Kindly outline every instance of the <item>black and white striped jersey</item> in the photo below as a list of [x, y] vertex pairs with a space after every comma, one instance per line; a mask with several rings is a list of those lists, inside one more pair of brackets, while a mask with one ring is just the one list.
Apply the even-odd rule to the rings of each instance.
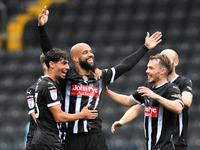
[[28, 113], [30, 116], [30, 122], [29, 131], [27, 135], [27, 141], [30, 140], [32, 140], [34, 134], [34, 130], [35, 130], [37, 126], [32, 116], [31, 117], [31, 113], [35, 112], [35, 99], [34, 101], [35, 97], [34, 99], [35, 91], [36, 83], [34, 84], [27, 89], [26, 94], [26, 99], [28, 106]]
[[[151, 150], [166, 149], [174, 150], [174, 145], [172, 139], [172, 134], [175, 127], [176, 121], [178, 115], [170, 111], [157, 101], [145, 96], [146, 97], [142, 97], [137, 91], [132, 95], [131, 94], [132, 99], [136, 102], [143, 105], [145, 107], [144, 112], [144, 121], [145, 145], [147, 150]], [[181, 103], [183, 106], [183, 103], [180, 97], [180, 90], [175, 84], [167, 82], [159, 86], [155, 87], [154, 88], [152, 84], [146, 83], [145, 86], [152, 90], [155, 93], [165, 98], [173, 101], [177, 101]]]
[[[181, 113], [182, 114], [179, 114], [177, 118], [177, 122], [175, 130], [173, 134], [173, 135], [175, 146], [182, 146], [187, 145], [187, 133], [188, 129], [189, 113], [189, 109], [188, 107], [184, 107], [184, 108]], [[177, 75], [171, 82], [177, 85], [179, 88], [181, 92], [181, 93], [186, 92], [187, 92], [192, 95], [193, 94], [192, 89], [192, 82], [189, 78], [182, 76]]]
[[35, 98], [35, 106], [36, 112], [35, 114], [37, 122], [37, 126], [36, 131], [33, 138], [32, 142], [33, 144], [52, 145], [60, 145], [59, 133], [58, 126], [57, 122], [55, 121], [53, 116], [49, 108], [56, 105], [60, 105], [63, 99], [57, 84], [48, 76], [43, 76], [39, 78], [36, 85]]
[[[92, 74], [84, 76], [80, 75], [75, 69], [71, 68], [69, 72], [67, 74], [66, 80], [64, 80], [60, 82], [61, 88], [61, 92], [65, 94], [65, 96], [64, 94], [65, 99], [62, 105], [62, 108], [65, 112], [70, 113], [77, 113], [81, 111], [83, 107], [84, 107], [88, 104], [92, 104], [91, 105], [89, 109], [94, 110], [98, 110], [98, 113], [99, 112], [102, 105], [102, 96], [104, 89], [108, 84], [113, 82], [116, 78], [116, 72], [115, 68], [112, 68], [107, 70], [103, 70], [101, 78], [99, 80], [95, 80], [93, 75]], [[97, 118], [92, 120], [88, 120], [80, 119], [75, 121], [63, 123], [62, 127], [62, 131], [64, 131], [68, 133], [73, 133], [73, 134], [92, 131], [97, 132], [102, 129], [101, 128], [101, 120], [98, 116]]]

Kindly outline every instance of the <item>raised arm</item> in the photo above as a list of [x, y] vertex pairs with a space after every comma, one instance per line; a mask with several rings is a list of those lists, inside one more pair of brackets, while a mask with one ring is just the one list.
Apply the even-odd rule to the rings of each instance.
[[138, 104], [136, 105], [135, 105], [128, 109], [123, 116], [119, 121], [116, 121], [112, 124], [111, 131], [113, 133], [117, 130], [119, 129], [124, 125], [136, 118], [143, 108], [143, 106]]
[[52, 49], [52, 46], [48, 36], [45, 29], [45, 25], [48, 20], [49, 11], [47, 10], [46, 9], [46, 5], [40, 14], [39, 13], [38, 20], [38, 24], [39, 32], [40, 42], [43, 54], [45, 54], [50, 50]]
[[146, 53], [149, 50], [153, 48], [162, 41], [161, 39], [162, 35], [161, 32], [155, 32], [151, 37], [147, 31], [147, 37], [146, 35], [144, 46], [143, 46], [135, 52], [130, 55], [124, 59], [117, 65], [115, 66], [116, 72], [115, 80], [124, 73], [128, 71], [133, 68]]

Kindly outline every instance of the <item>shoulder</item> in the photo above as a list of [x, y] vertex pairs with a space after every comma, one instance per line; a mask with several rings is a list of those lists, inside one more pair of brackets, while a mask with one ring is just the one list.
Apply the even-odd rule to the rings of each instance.
[[176, 82], [187, 83], [192, 83], [191, 79], [187, 77], [183, 76], [179, 76], [177, 79], [177, 82], [175, 79]]
[[176, 84], [168, 82], [165, 87], [166, 91], [175, 91], [180, 93], [180, 89], [179, 88]]
[[44, 76], [38, 80], [41, 80], [39, 81], [38, 82], [39, 89], [53, 89], [57, 88], [57, 84], [49, 77], [48, 76]]

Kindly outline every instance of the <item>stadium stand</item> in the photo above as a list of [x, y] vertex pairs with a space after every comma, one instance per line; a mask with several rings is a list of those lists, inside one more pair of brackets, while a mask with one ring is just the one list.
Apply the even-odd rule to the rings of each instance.
[[[149, 55], [157, 53], [166, 48], [171, 48], [177, 51], [181, 60], [177, 70], [179, 74], [187, 76], [192, 79], [193, 83], [194, 94], [193, 103], [190, 109], [190, 118], [188, 136], [188, 150], [200, 150], [200, 122], [197, 114], [200, 114], [200, 104], [198, 100], [200, 87], [199, 67], [200, 63], [200, 46], [199, 42], [200, 36], [199, 28], [200, 24], [200, 0], [100, 0], [76, 0], [60, 1], [55, 4], [53, 0], [46, 1], [38, 0], [1, 0], [6, 5], [10, 20], [16, 17], [15, 23], [12, 22], [7, 25], [8, 35], [7, 51], [2, 49], [0, 51], [0, 64], [1, 68], [0, 75], [0, 150], [22, 150], [26, 124], [29, 118], [27, 112], [25, 98], [25, 91], [31, 85], [43, 74], [39, 59], [41, 53], [40, 46], [38, 39], [37, 16], [40, 12], [46, 3], [50, 12], [49, 21], [45, 26], [54, 47], [58, 47], [69, 51], [70, 47], [78, 42], [85, 42], [91, 45], [96, 56], [96, 60], [99, 68], [102, 69], [114, 66], [123, 58], [138, 48], [144, 43], [144, 38], [148, 30], [151, 34], [158, 30], [163, 32], [163, 41], [156, 48], [151, 51], [137, 64], [135, 68], [121, 77], [113, 84], [108, 87], [117, 92], [129, 95], [139, 86], [144, 84], [146, 80], [145, 70]], [[103, 121], [103, 130], [105, 134], [109, 150], [144, 150], [143, 117], [142, 113], [132, 122], [124, 126], [114, 134], [111, 133], [110, 128], [113, 122], [119, 119], [127, 109], [114, 103], [106, 97], [105, 98], [100, 115]], [[13, 41], [13, 33], [18, 30], [17, 34]], [[19, 14], [18, 18], [15, 14]]]

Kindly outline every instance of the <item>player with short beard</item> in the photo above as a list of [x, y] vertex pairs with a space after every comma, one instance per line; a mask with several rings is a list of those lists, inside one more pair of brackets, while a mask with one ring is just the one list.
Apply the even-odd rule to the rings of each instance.
[[120, 120], [113, 123], [111, 129], [113, 133], [123, 125], [127, 123], [136, 117], [141, 111], [144, 107], [144, 112], [145, 146], [146, 150], [175, 150], [174, 144], [172, 140], [172, 135], [175, 128], [176, 123], [177, 115], [181, 113], [184, 105], [180, 97], [180, 91], [178, 87], [174, 84], [167, 81], [167, 76], [171, 70], [171, 65], [170, 61], [167, 56], [159, 54], [151, 56], [148, 63], [146, 72], [148, 77], [148, 81], [145, 85], [138, 88], [131, 96], [127, 96], [122, 94], [118, 94], [110, 90], [106, 89], [104, 92], [104, 94], [114, 101], [122, 105], [127, 106], [132, 106]]

